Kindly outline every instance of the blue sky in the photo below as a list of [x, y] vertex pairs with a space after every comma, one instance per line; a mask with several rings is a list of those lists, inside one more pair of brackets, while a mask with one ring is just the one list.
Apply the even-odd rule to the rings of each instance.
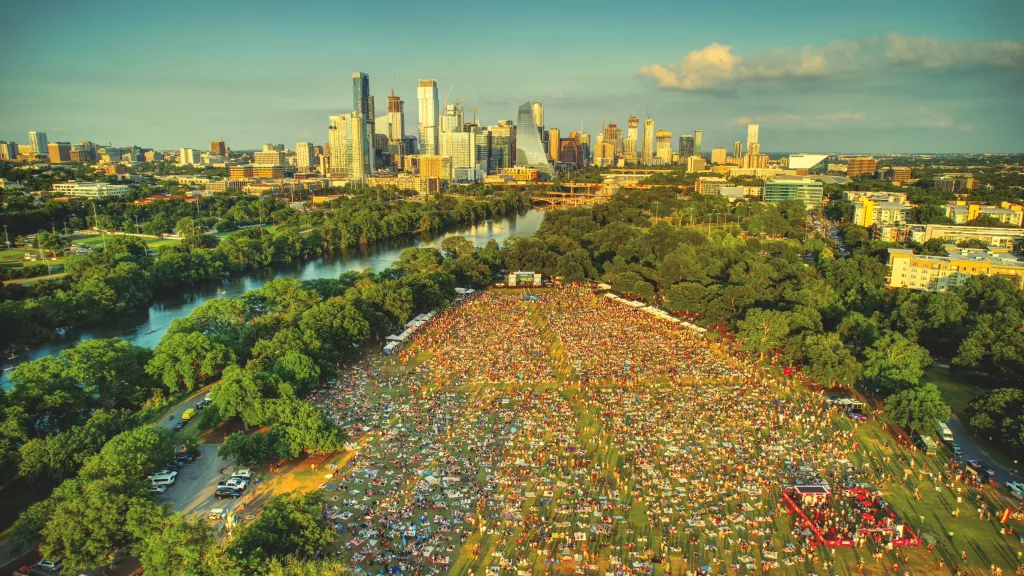
[[58, 1], [6, 3], [0, 10], [0, 139], [26, 143], [28, 130], [46, 131], [50, 140], [81, 140], [167, 149], [188, 146], [203, 148], [221, 136], [234, 149], [254, 148], [265, 142], [326, 141], [328, 116], [352, 110], [351, 72], [368, 72], [380, 116], [391, 87], [406, 103], [406, 133], [415, 133], [417, 79], [437, 78], [441, 94], [481, 108], [477, 117], [485, 123], [514, 118], [518, 103], [536, 98], [545, 104], [547, 126], [597, 133], [604, 118], [624, 126], [630, 111], [677, 135], [703, 129], [705, 150], [745, 138], [745, 122], [759, 121], [763, 151], [852, 152], [1024, 152], [1024, 30], [1024, 3], [1018, 0], [854, 2], [728, 0], [724, 2], [561, 0], [486, 3], [457, 0], [445, 3], [393, 1], [383, 3], [309, 0], [295, 3], [257, 0], [184, 3], [111, 0], [102, 4]]

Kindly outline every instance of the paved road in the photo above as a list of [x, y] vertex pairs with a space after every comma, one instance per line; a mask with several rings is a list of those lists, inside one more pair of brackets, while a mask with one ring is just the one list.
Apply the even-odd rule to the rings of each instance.
[[956, 442], [963, 450], [963, 460], [979, 460], [996, 472], [994, 480], [1002, 485], [1009, 481], [1021, 481], [1021, 477], [1013, 474], [1007, 469], [994, 460], [988, 457], [978, 446], [974, 441], [970, 434], [954, 415], [947, 424], [953, 433]]
[[156, 497], [160, 504], [171, 503], [175, 511], [206, 516], [211, 509], [218, 508], [231, 509], [238, 501], [229, 499], [219, 500], [213, 498], [217, 483], [236, 469], [218, 455], [218, 444], [203, 444], [199, 446], [202, 457], [184, 466], [179, 472], [175, 482], [165, 493]]
[[162, 428], [171, 429], [179, 422], [183, 413], [189, 408], [193, 408], [195, 403], [204, 396], [209, 393], [209, 387], [204, 387], [190, 396], [184, 401], [175, 407], [172, 413], [173, 418], [164, 417], [161, 421], [157, 423], [157, 426]]

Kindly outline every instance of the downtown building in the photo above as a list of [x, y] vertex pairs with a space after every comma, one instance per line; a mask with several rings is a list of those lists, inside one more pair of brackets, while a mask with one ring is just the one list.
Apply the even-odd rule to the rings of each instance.
[[535, 169], [540, 175], [545, 176], [549, 179], [554, 175], [552, 168], [547, 160], [547, 155], [545, 151], [538, 127], [535, 123], [534, 112], [536, 102], [528, 102], [521, 105], [518, 110], [518, 118], [516, 138], [515, 166]]
[[807, 178], [777, 177], [764, 184], [762, 191], [763, 202], [775, 204], [789, 200], [798, 200], [804, 203], [805, 207], [808, 211], [821, 206], [823, 201], [823, 184], [819, 181]]

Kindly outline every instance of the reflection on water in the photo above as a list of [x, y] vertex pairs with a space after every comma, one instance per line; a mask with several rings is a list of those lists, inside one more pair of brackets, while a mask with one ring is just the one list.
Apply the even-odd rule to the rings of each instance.
[[[61, 338], [19, 353], [19, 361], [33, 360], [48, 355], [55, 355], [83, 340], [94, 338], [121, 337], [136, 345], [154, 349], [175, 318], [184, 317], [211, 298], [224, 297], [237, 297], [249, 291], [258, 289], [270, 280], [277, 278], [294, 278], [305, 280], [336, 278], [346, 271], [382, 270], [395, 261], [403, 250], [410, 247], [439, 247], [442, 240], [450, 236], [462, 235], [479, 247], [493, 239], [500, 243], [510, 236], [532, 236], [539, 228], [545, 212], [532, 209], [522, 215], [496, 221], [488, 221], [465, 229], [453, 231], [440, 236], [419, 238], [408, 237], [374, 245], [348, 249], [314, 260], [279, 265], [272, 268], [189, 288], [181, 293], [160, 296], [149, 309], [123, 315], [87, 330], [73, 331]], [[7, 389], [9, 371], [4, 371], [2, 378], [3, 387]]]

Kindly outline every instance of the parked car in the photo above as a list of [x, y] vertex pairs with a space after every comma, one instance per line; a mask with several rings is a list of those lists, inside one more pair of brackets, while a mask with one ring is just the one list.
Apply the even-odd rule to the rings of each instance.
[[149, 477], [149, 479], [153, 485], [170, 485], [174, 483], [178, 472], [167, 472], [169, 473], [156, 474]]
[[249, 482], [245, 478], [233, 477], [224, 481], [218, 482], [218, 487], [226, 487], [243, 491], [247, 488]]
[[12, 576], [30, 576], [31, 572], [31, 568], [27, 566], [22, 566], [21, 568], [17, 569], [12, 572]]
[[229, 498], [236, 499], [242, 496], [242, 491], [227, 487], [219, 487], [215, 492], [214, 496], [218, 499]]
[[181, 452], [174, 455], [174, 460], [181, 464], [186, 464], [195, 461], [196, 457], [186, 452]]
[[980, 462], [976, 460], [968, 460], [966, 464], [968, 466], [976, 471], [980, 472], [984, 469], [984, 465]]
[[1006, 482], [1005, 486], [1008, 488], [1013, 496], [1019, 499], [1024, 500], [1024, 483], [1020, 482], [1010, 481], [1012, 482]]
[[167, 489], [167, 485], [151, 485], [148, 490], [150, 493], [161, 494], [165, 493]]
[[847, 414], [850, 419], [859, 422], [866, 422], [868, 419], [866, 415], [861, 412], [855, 411], [851, 411]]
[[963, 451], [961, 447], [955, 443], [950, 444], [950, 449], [954, 456], [958, 458], [962, 457]]
[[252, 477], [252, 473], [251, 469], [247, 468], [243, 468], [232, 473], [232, 477], [241, 478], [245, 478], [247, 479]]
[[180, 471], [182, 468], [182, 464], [175, 460], [173, 460], [165, 466], [165, 469], [172, 471]]
[[187, 423], [182, 421], [178, 421], [173, 427], [173, 431], [177, 432], [183, 429]]
[[51, 571], [56, 571], [62, 569], [62, 562], [60, 559], [54, 560], [45, 560], [45, 559], [38, 562], [37, 566], [44, 569]]

